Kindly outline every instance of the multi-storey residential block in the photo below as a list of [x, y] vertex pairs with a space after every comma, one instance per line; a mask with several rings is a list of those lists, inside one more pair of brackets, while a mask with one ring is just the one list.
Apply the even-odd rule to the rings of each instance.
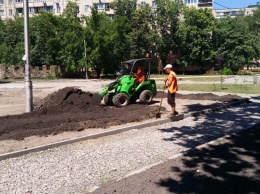
[[[65, 8], [68, 2], [68, 0], [29, 0], [29, 12], [30, 16], [32, 16], [39, 13], [40, 10], [52, 11], [55, 15], [61, 14]], [[90, 16], [91, 12], [91, 7], [95, 4], [96, 4], [99, 11], [103, 11], [107, 13], [112, 18], [114, 14], [114, 10], [109, 7], [110, 3], [111, 3], [115, 0], [73, 0], [78, 4], [80, 11], [80, 15]], [[23, 12], [23, 0], [0, 0], [0, 15], [2, 19], [12, 18], [15, 14], [22, 14]], [[183, 0], [185, 4], [189, 6], [193, 6], [197, 8], [213, 8], [213, 0]], [[156, 2], [153, 0], [137, 0], [137, 3], [142, 5], [149, 4], [153, 7], [156, 8]], [[174, 0], [177, 1], [179, 0]]]
[[246, 8], [240, 8], [224, 9], [217, 9], [213, 11], [215, 17], [219, 19], [226, 17], [235, 17], [241, 15], [252, 15], [254, 10], [257, 9], [258, 6], [260, 6], [260, 5], [259, 5], [251, 5]]
[[204, 8], [213, 9], [213, 7], [214, 1], [212, 0], [184, 0], [184, 3], [188, 6], [192, 6], [198, 8]]

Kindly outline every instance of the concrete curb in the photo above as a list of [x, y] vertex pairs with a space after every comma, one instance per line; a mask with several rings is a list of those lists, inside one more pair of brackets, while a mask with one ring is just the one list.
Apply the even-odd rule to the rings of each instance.
[[247, 99], [240, 100], [232, 103], [228, 103], [227, 105], [220, 106], [212, 109], [208, 109], [201, 111], [194, 112], [185, 114], [181, 114], [179, 115], [166, 118], [158, 119], [154, 121], [150, 121], [145, 123], [123, 127], [117, 128], [112, 129], [108, 131], [96, 134], [80, 137], [75, 138], [44, 145], [31, 148], [3, 154], [0, 155], [0, 161], [5, 159], [17, 157], [34, 152], [36, 152], [54, 148], [60, 146], [75, 143], [80, 141], [94, 139], [107, 136], [112, 135], [134, 129], [140, 129], [153, 126], [159, 125], [168, 122], [173, 122], [185, 119], [185, 118], [198, 116], [198, 115], [210, 113], [212, 112], [221, 110], [229, 107], [238, 105], [249, 101], [248, 97]]

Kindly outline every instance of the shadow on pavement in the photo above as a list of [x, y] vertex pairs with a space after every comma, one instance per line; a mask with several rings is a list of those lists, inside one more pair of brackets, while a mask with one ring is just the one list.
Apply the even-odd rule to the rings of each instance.
[[[173, 144], [177, 144], [191, 150], [183, 155], [152, 167], [146, 170], [118, 181], [114, 180], [103, 185], [92, 193], [95, 194], [107, 193], [130, 194], [158, 194], [181, 193], [209, 194], [213, 193], [220, 194], [225, 193], [236, 194], [245, 193], [256, 194], [260, 192], [260, 121], [259, 103], [249, 103], [244, 112], [239, 109], [230, 109], [226, 115], [221, 112], [202, 116], [207, 118], [203, 120], [199, 117], [193, 118], [198, 121], [196, 125], [190, 126], [188, 122], [183, 124], [184, 126], [178, 126], [170, 128], [163, 128], [159, 129], [162, 133], [166, 133], [163, 141], [172, 141]], [[233, 132], [237, 132], [216, 145], [210, 145], [195, 149], [195, 147]], [[258, 125], [246, 131], [238, 132], [248, 127], [248, 123], [258, 123]]]
[[[159, 130], [162, 132], [171, 134], [166, 137], [162, 140], [169, 141], [173, 141], [174, 143], [184, 147], [191, 148], [213, 140], [233, 132], [237, 132], [247, 127], [249, 123], [255, 123], [260, 122], [260, 111], [257, 115], [255, 112], [259, 109], [260, 103], [249, 103], [247, 106], [247, 112], [239, 111], [228, 111], [228, 114], [225, 114], [226, 109], [219, 111], [214, 112], [214, 115], [210, 114], [206, 116], [204, 115], [200, 115], [196, 117], [192, 117], [194, 121], [198, 121], [195, 126], [190, 126], [188, 123], [181, 127], [179, 126], [168, 128], [160, 128]], [[189, 110], [193, 110], [194, 108], [192, 104], [190, 108], [188, 105]], [[247, 117], [247, 122], [241, 122], [246, 119]], [[207, 108], [201, 108], [200, 111]]]
[[228, 141], [221, 145], [212, 145], [207, 148], [193, 150], [184, 155], [179, 162], [175, 161], [171, 168], [171, 172], [164, 178], [157, 182], [158, 186], [167, 188], [169, 193], [245, 193], [260, 193], [260, 123], [257, 126], [238, 134], [231, 136]]

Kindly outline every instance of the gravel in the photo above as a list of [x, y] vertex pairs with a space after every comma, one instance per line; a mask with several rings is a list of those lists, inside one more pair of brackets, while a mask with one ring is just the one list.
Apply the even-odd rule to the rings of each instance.
[[33, 153], [16, 158], [0, 161], [0, 193], [49, 193], [61, 194], [68, 193], [83, 193], [94, 187], [113, 179], [118, 179], [128, 174], [133, 171], [154, 163], [166, 160], [176, 154], [227, 134], [238, 132], [255, 124], [260, 122], [259, 103], [253, 102], [254, 103], [244, 104], [239, 107], [233, 108], [194, 118], [189, 118], [177, 122], [160, 125], [142, 129], [133, 130], [118, 134], [92, 140], [84, 141], [59, 147], [49, 150]]

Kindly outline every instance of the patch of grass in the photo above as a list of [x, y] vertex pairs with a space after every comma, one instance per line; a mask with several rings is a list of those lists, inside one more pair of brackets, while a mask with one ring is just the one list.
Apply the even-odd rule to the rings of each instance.
[[220, 92], [231, 93], [235, 93], [254, 94], [260, 94], [260, 89], [259, 85], [247, 84], [223, 84], [221, 88], [221, 84], [205, 84], [201, 85], [187, 84], [181, 84], [183, 85], [179, 85], [179, 90], [188, 91], [193, 91], [212, 92]]
[[[220, 75], [214, 76], [179, 76], [177, 75], [178, 80], [187, 81], [202, 82], [218, 82], [218, 81], [220, 82], [221, 77]], [[161, 80], [161, 82], [165, 76], [166, 78], [167, 76], [168, 75], [164, 75], [163, 77], [150, 77], [153, 78], [157, 78], [155, 79], [159, 81]], [[224, 76], [223, 74], [223, 79], [227, 79], [233, 76]], [[163, 78], [161, 79], [158, 78]]]
[[[178, 87], [179, 87], [179, 91], [187, 91], [206, 92], [215, 92], [234, 93], [253, 94], [260, 94], [260, 89], [259, 85], [247, 84], [222, 84], [222, 86], [221, 88], [221, 84], [179, 84]], [[158, 89], [162, 89], [163, 87], [163, 85], [162, 84], [158, 84], [157, 87]]]
[[[197, 82], [217, 82], [219, 81], [220, 83], [221, 76], [213, 77], [197, 77], [193, 76], [195, 77], [180, 78], [185, 81], [187, 80]], [[223, 76], [223, 79], [227, 79], [231, 77], [232, 76]]]
[[102, 178], [98, 181], [102, 184], [104, 184], [112, 180], [113, 179], [109, 177], [107, 178]]

